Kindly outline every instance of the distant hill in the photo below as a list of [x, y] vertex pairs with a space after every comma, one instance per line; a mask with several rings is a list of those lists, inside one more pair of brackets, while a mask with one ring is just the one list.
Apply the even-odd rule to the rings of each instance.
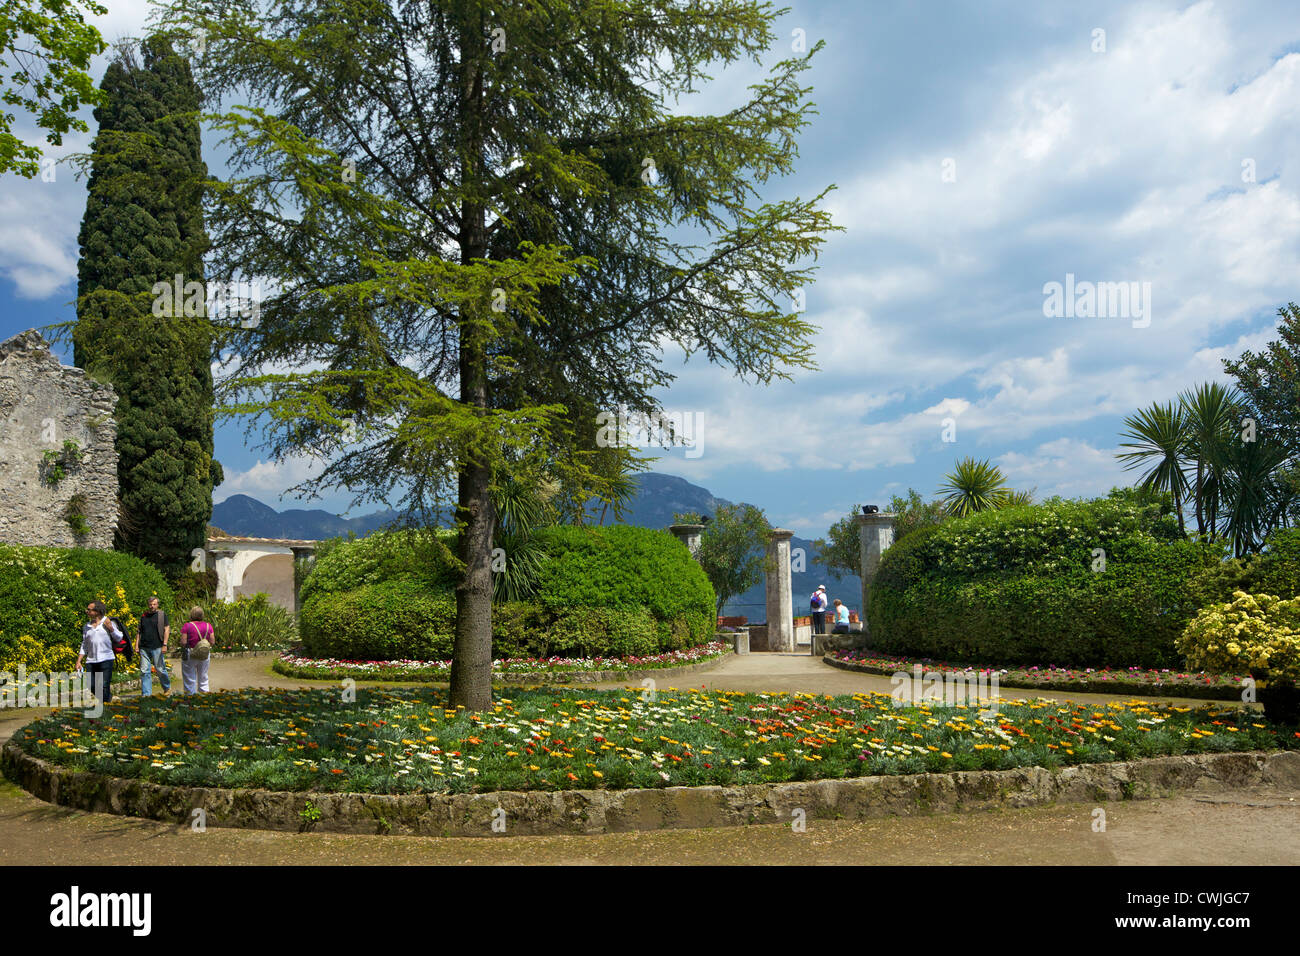
[[[231, 535], [280, 538], [321, 539], [352, 533], [362, 537], [393, 521], [398, 513], [389, 511], [351, 518], [344, 518], [321, 509], [292, 509], [280, 512], [250, 496], [237, 494], [214, 506], [211, 523]], [[678, 477], [654, 473], [636, 475], [637, 492], [625, 510], [622, 523], [651, 528], [665, 528], [672, 524], [676, 513], [692, 512], [711, 515], [730, 501], [716, 497], [706, 489]], [[802, 548], [807, 570], [792, 572], [793, 602], [796, 613], [807, 612], [809, 594], [820, 584], [825, 584], [832, 600], [838, 597], [855, 610], [860, 610], [860, 582], [857, 576], [849, 576], [837, 582], [815, 559], [815, 551], [810, 540], [796, 536], [792, 540], [792, 553], [797, 557]], [[744, 614], [753, 621], [765, 620], [764, 585], [760, 584], [727, 604], [726, 613]]]
[[309, 539], [316, 540], [345, 535], [351, 532], [361, 536], [379, 529], [396, 518], [396, 512], [388, 511], [352, 518], [345, 518], [321, 509], [291, 509], [280, 512], [252, 497], [236, 493], [213, 507], [210, 523], [220, 528], [230, 535], [275, 538]]

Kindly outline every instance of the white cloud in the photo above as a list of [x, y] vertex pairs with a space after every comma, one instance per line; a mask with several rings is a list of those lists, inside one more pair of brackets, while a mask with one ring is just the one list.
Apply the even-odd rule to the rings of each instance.
[[305, 457], [293, 457], [280, 462], [258, 460], [254, 465], [243, 471], [226, 471], [224, 482], [214, 490], [214, 501], [219, 495], [221, 501], [234, 494], [247, 494], [254, 497], [279, 496], [288, 488], [318, 475], [323, 471], [325, 464], [321, 459]]
[[1132, 484], [1133, 476], [1125, 473], [1115, 456], [1119, 448], [1099, 449], [1084, 441], [1068, 438], [1061, 438], [1041, 445], [1029, 452], [1007, 452], [994, 458], [1011, 486], [1019, 490], [1035, 489], [1036, 501], [1056, 494], [1064, 497], [1091, 496], [1105, 493], [1110, 487]]

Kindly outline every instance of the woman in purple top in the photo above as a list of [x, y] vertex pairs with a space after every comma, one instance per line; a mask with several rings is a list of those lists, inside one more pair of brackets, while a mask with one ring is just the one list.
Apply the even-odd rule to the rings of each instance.
[[213, 626], [204, 620], [204, 613], [201, 607], [195, 606], [191, 609], [190, 620], [183, 625], [181, 645], [183, 654], [181, 668], [184, 693], [188, 695], [209, 691], [208, 671], [210, 660], [206, 652], [200, 659], [193, 650], [201, 641], [206, 640], [209, 646], [208, 651], [215, 645], [215, 636]]

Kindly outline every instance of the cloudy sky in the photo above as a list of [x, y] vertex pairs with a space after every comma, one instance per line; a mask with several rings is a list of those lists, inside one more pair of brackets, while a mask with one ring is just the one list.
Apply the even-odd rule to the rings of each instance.
[[[785, 56], [798, 34], [828, 42], [808, 76], [819, 113], [801, 138], [799, 175], [769, 186], [766, 198], [813, 194], [834, 183], [829, 208], [842, 228], [825, 245], [816, 284], [807, 290], [807, 319], [817, 326], [817, 370], [768, 388], [744, 384], [702, 361], [665, 357], [679, 379], [662, 397], [668, 410], [700, 416], [697, 447], [665, 453], [654, 470], [683, 476], [722, 497], [759, 504], [774, 523], [815, 535], [857, 503], [881, 503], [910, 487], [931, 495], [958, 458], [969, 455], [998, 463], [1014, 486], [1047, 494], [1093, 495], [1129, 481], [1114, 459], [1124, 415], [1200, 381], [1223, 379], [1221, 360], [1270, 341], [1278, 307], [1299, 298], [1300, 260], [1300, 8], [1292, 3], [1091, 3], [1087, 5], [989, 2], [912, 4], [825, 0], [791, 3], [769, 61]], [[71, 318], [84, 183], [60, 166], [54, 182], [0, 178], [0, 336]], [[271, 464], [246, 442], [238, 423], [219, 427], [216, 450], [228, 477], [215, 499], [241, 491], [281, 508], [296, 505], [280, 493], [307, 474], [307, 463]], [[1126, 314], [1046, 316], [1044, 286], [1133, 282], [1141, 297]], [[759, 69], [750, 65], [723, 73], [688, 109], [717, 111], [735, 105]], [[148, 5], [105, 0], [111, 11], [99, 24], [108, 39], [140, 32]], [[342, 510], [348, 498], [337, 495], [314, 505]], [[86, 148], [85, 137], [53, 155]]]

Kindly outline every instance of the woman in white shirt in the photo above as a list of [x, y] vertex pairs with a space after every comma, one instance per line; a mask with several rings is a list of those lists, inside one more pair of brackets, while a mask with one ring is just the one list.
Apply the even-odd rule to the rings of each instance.
[[101, 602], [96, 601], [87, 606], [86, 612], [91, 621], [83, 625], [83, 640], [76, 667], [80, 672], [84, 663], [91, 676], [92, 686], [106, 704], [112, 700], [111, 687], [112, 673], [115, 656], [113, 648], [114, 638], [121, 639], [123, 635], [106, 616], [106, 609]]

